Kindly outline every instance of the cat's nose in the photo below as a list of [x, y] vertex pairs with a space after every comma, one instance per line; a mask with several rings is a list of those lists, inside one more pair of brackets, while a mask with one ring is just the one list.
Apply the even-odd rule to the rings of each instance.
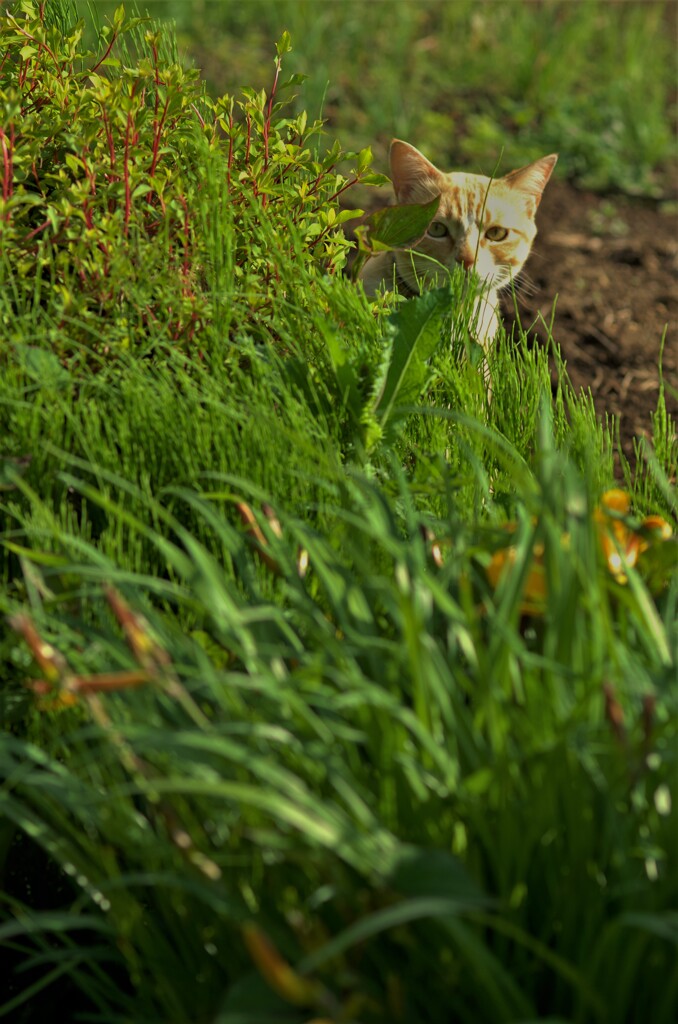
[[466, 248], [464, 248], [455, 255], [455, 261], [462, 265], [466, 271], [470, 270], [474, 265], [475, 261], [475, 254]]

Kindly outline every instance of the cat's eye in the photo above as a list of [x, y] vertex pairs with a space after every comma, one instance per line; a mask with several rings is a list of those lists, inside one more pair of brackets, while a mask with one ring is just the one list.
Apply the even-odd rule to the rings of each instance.
[[428, 233], [431, 237], [438, 238], [445, 237], [448, 233], [448, 228], [443, 222], [437, 221], [433, 221], [428, 229]]
[[499, 242], [505, 240], [508, 234], [508, 229], [497, 225], [495, 225], [488, 228], [484, 236], [489, 240], [495, 242]]

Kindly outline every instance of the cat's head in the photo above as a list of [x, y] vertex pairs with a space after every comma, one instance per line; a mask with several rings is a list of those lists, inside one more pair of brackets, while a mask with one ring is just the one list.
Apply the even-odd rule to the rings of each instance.
[[397, 199], [400, 203], [424, 203], [439, 195], [439, 208], [425, 235], [414, 247], [416, 254], [401, 252], [397, 254], [398, 271], [402, 279], [415, 290], [423, 277], [430, 281], [435, 275], [435, 264], [441, 264], [450, 270], [460, 263], [467, 269], [473, 268], [488, 288], [496, 292], [510, 283], [518, 274], [526, 262], [536, 233], [535, 215], [544, 189], [558, 160], [555, 153], [497, 179], [464, 172], [442, 173], [413, 146], [395, 139], [390, 150], [391, 175]]

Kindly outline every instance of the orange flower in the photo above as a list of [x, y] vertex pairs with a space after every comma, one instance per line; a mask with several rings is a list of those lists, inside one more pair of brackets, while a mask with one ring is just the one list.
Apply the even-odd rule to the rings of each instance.
[[[601, 546], [607, 567], [618, 583], [627, 583], [625, 568], [636, 566], [640, 555], [653, 545], [670, 539], [673, 535], [671, 527], [662, 517], [655, 515], [647, 516], [637, 529], [630, 526], [626, 519], [630, 512], [630, 498], [626, 491], [616, 488], [604, 492], [594, 515]], [[522, 614], [535, 615], [543, 614], [547, 595], [546, 579], [543, 561], [544, 549], [542, 544], [536, 544], [533, 553], [533, 560], [526, 577], [520, 606]], [[485, 572], [491, 586], [496, 589], [506, 567], [515, 565], [517, 554], [515, 546], [509, 546], [494, 552]], [[514, 532], [518, 526], [514, 521], [505, 525], [507, 532]], [[564, 547], [569, 543], [568, 534], [563, 534], [562, 543]]]
[[259, 971], [271, 988], [287, 1001], [297, 1006], [308, 1006], [317, 1002], [321, 988], [316, 982], [299, 974], [284, 960], [266, 934], [255, 923], [247, 923], [243, 925], [242, 931], [246, 946]]
[[639, 532], [631, 528], [623, 518], [630, 513], [630, 500], [627, 493], [619, 489], [610, 489], [601, 496], [601, 506], [593, 513], [599, 527], [599, 538], [608, 569], [620, 584], [628, 582], [624, 567], [633, 567], [637, 564], [639, 555], [649, 548], [652, 542], [666, 540], [672, 536], [671, 526], [662, 517], [655, 515], [647, 517], [642, 521]]
[[615, 512], [621, 515], [627, 515], [630, 509], [630, 501], [628, 493], [618, 488], [606, 490], [601, 497], [601, 505], [603, 512]]
[[[534, 560], [528, 572], [524, 586], [520, 608], [522, 614], [531, 615], [538, 615], [543, 614], [546, 597], [546, 580], [543, 562], [544, 549], [542, 544], [536, 544], [534, 550]], [[496, 589], [506, 566], [514, 566], [516, 561], [516, 547], [510, 546], [494, 553], [490, 562], [486, 569], [486, 573], [491, 586]]]
[[[657, 515], [652, 515], [645, 518], [641, 524], [641, 530], [650, 535], [653, 541], [661, 540], [662, 541], [670, 539], [673, 534], [670, 524], [661, 517]], [[650, 543], [645, 538], [641, 542], [641, 552], [648, 549]]]

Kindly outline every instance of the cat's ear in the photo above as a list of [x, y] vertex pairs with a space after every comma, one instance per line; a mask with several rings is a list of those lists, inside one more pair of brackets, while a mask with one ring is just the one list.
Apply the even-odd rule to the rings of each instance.
[[427, 202], [441, 193], [443, 174], [414, 147], [404, 141], [393, 139], [390, 149], [390, 161], [391, 177], [398, 202], [408, 203]]
[[538, 160], [531, 164], [511, 172], [500, 180], [515, 190], [522, 193], [533, 200], [536, 209], [541, 199], [543, 191], [550, 178], [558, 158], [558, 154], [552, 154]]

